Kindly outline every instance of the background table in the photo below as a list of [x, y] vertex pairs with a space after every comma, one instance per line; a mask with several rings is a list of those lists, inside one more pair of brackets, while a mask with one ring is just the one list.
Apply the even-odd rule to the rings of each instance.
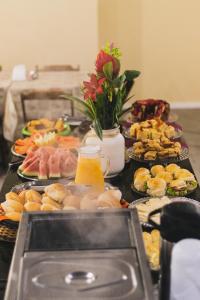
[[[62, 72], [39, 72], [39, 76], [37, 79], [33, 80], [18, 81], [12, 82], [7, 91], [5, 102], [4, 129], [4, 137], [9, 141], [14, 141], [16, 129], [23, 127], [23, 119], [21, 98], [21, 94], [28, 91], [37, 92], [47, 92], [53, 90], [59, 90], [61, 94], [68, 94], [76, 96], [80, 96], [80, 87], [83, 80], [86, 76], [86, 73], [77, 71], [66, 71]], [[35, 119], [36, 118], [40, 118], [45, 116], [45, 113], [48, 113], [48, 116], [54, 118], [58, 115], [54, 107], [52, 110], [51, 107], [53, 105], [53, 101], [49, 101], [48, 103], [44, 102], [38, 100], [38, 103], [35, 103], [35, 107], [31, 107], [31, 114], [29, 111], [29, 115], [33, 115]], [[63, 101], [58, 107], [59, 115], [60, 112], [67, 113], [67, 109], [69, 105], [68, 101]]]

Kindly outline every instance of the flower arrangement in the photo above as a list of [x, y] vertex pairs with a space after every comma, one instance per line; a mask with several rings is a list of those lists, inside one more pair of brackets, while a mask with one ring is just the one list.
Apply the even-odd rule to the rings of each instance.
[[120, 61], [121, 53], [118, 48], [114, 48], [113, 44], [107, 44], [105, 48], [101, 49], [97, 56], [95, 65], [96, 67], [96, 72], [89, 75], [89, 81], [83, 81], [83, 89], [84, 101], [78, 98], [71, 96], [65, 96], [65, 99], [78, 102], [87, 116], [93, 123], [93, 127], [98, 137], [102, 140], [102, 130], [111, 129], [119, 126], [119, 121], [122, 115], [131, 109], [131, 106], [125, 109], [123, 107], [132, 97], [128, 97], [130, 91], [134, 83], [134, 79], [140, 75], [140, 71], [128, 70], [121, 75], [119, 75], [120, 69]]

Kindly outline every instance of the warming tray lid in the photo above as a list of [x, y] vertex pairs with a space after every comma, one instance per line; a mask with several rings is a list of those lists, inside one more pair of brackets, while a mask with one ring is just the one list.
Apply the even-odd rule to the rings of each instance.
[[49, 300], [57, 299], [61, 300], [68, 299], [117, 299], [133, 299], [133, 295], [138, 300], [145, 299], [144, 291], [138, 269], [136, 253], [133, 249], [125, 250], [92, 251], [46, 252], [33, 252], [26, 253], [21, 263], [19, 276], [20, 280], [18, 290], [18, 296], [17, 300], [25, 300], [29, 299], [34, 300]]

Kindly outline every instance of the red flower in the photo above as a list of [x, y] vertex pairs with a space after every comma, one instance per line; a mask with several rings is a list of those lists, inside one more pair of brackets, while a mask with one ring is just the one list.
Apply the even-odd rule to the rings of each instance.
[[83, 82], [84, 90], [84, 98], [86, 101], [89, 97], [90, 98], [94, 101], [96, 100], [96, 95], [104, 93], [103, 92], [103, 90], [102, 85], [105, 80], [105, 78], [103, 78], [97, 79], [97, 76], [95, 74], [91, 74], [89, 82], [85, 81]]
[[113, 68], [113, 77], [115, 77], [119, 74], [120, 68], [120, 63], [118, 59], [113, 56], [106, 53], [105, 51], [101, 50], [98, 55], [96, 61], [96, 69], [97, 73], [101, 76], [103, 75], [104, 77], [103, 68], [103, 67], [106, 63], [111, 62], [112, 62]]

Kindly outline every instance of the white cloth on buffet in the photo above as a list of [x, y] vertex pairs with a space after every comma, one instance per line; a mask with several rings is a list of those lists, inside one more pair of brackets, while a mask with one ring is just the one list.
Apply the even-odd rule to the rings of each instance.
[[[46, 91], [53, 89], [57, 89], [61, 90], [61, 94], [65, 93], [80, 97], [80, 88], [82, 80], [86, 78], [86, 72], [68, 71], [64, 71], [62, 72], [40, 72], [38, 79], [13, 82], [8, 89], [5, 101], [5, 105], [4, 124], [3, 129], [4, 137], [9, 141], [14, 141], [17, 127], [23, 124], [21, 100], [20, 96], [22, 92], [31, 90], [35, 92]], [[38, 112], [37, 118], [45, 117], [42, 113], [42, 108], [44, 103], [41, 102], [39, 106], [40, 108], [39, 110], [36, 106], [36, 112]], [[44, 113], [50, 110], [50, 104], [48, 104], [48, 110], [45, 106]], [[67, 112], [64, 106], [62, 110], [61, 108], [62, 114]]]
[[171, 272], [170, 295], [170, 300], [196, 300], [200, 299], [200, 279], [199, 281], [200, 275], [200, 240], [192, 239], [184, 239], [175, 244], [172, 251], [171, 266]]

